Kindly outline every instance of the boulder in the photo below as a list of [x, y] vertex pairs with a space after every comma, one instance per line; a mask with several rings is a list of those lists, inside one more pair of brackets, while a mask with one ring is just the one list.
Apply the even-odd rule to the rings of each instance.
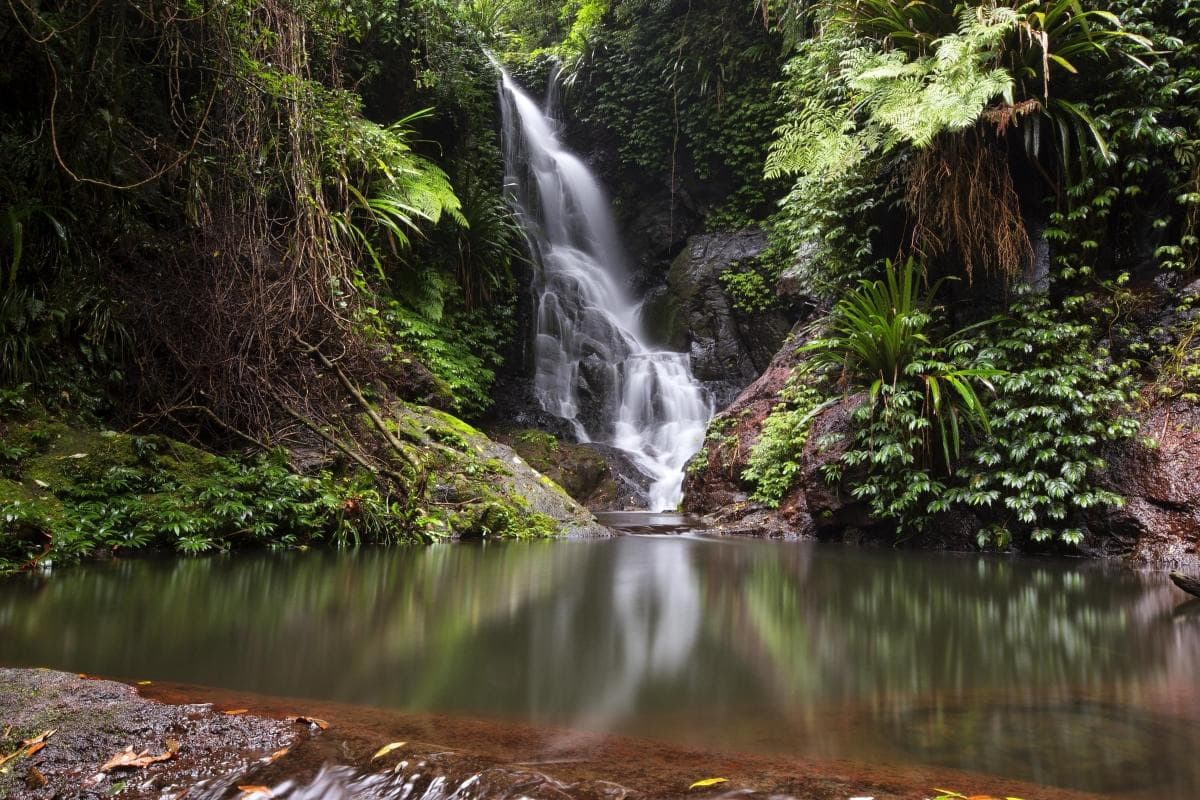
[[768, 246], [765, 232], [753, 229], [731, 233], [715, 233], [693, 236], [673, 262], [667, 277], [666, 308], [656, 312], [654, 303], [646, 305], [652, 315], [665, 312], [664, 329], [669, 347], [689, 351], [694, 373], [713, 394], [717, 407], [723, 407], [770, 365], [794, 318], [780, 309], [749, 314], [736, 309], [720, 280], [721, 274], [740, 263], [758, 255]]
[[625, 453], [614, 447], [593, 443], [578, 443], [552, 435], [542, 430], [528, 429], [505, 429], [491, 432], [495, 440], [510, 447], [533, 468], [560, 486], [575, 500], [591, 511], [642, 510], [647, 507], [647, 492], [652, 479], [638, 468]]
[[[1112, 445], [1106, 454], [1107, 468], [1100, 481], [1104, 487], [1125, 497], [1124, 507], [1096, 509], [1089, 520], [1088, 546], [1097, 554], [1124, 556], [1136, 562], [1160, 568], [1200, 569], [1200, 408], [1184, 400], [1176, 399], [1156, 404], [1144, 413], [1140, 438]], [[1155, 443], [1150, 447], [1140, 440], [1147, 437]]]
[[818, 531], [808, 505], [808, 486], [801, 480], [782, 500], [778, 508], [770, 508], [751, 500], [749, 495], [751, 487], [740, 478], [748, 464], [749, 455], [761, 432], [763, 421], [780, 401], [782, 392], [793, 370], [804, 358], [800, 350], [804, 340], [804, 331], [798, 325], [761, 375], [742, 391], [730, 405], [711, 421], [704, 446], [689, 464], [684, 486], [683, 510], [687, 512], [703, 515], [707, 524], [724, 533], [797, 537], [810, 537]]

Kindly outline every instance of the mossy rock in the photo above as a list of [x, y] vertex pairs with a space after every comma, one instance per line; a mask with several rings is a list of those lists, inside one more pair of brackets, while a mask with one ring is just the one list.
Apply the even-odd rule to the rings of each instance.
[[[488, 536], [524, 537], [554, 535], [589, 536], [609, 533], [555, 481], [542, 474], [512, 448], [489, 438], [476, 428], [447, 413], [427, 407], [400, 403], [390, 406], [388, 417], [396, 421], [398, 429], [410, 432], [411, 451], [423, 464], [430, 478], [425, 519], [439, 521], [425, 524], [432, 534], [436, 526], [459, 537]], [[543, 439], [538, 444], [552, 450], [556, 445]]]

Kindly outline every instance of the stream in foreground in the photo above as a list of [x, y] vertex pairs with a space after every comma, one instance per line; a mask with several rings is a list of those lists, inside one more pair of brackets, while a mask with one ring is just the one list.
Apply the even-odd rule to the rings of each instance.
[[[268, 554], [179, 560], [124, 560], [0, 582], [0, 664], [49, 667], [131, 679], [149, 679], [561, 729], [544, 747], [547, 761], [572, 748], [572, 731], [609, 733], [710, 750], [945, 768], [1121, 797], [1197, 797], [1200, 789], [1200, 601], [1190, 602], [1162, 576], [1096, 563], [885, 551], [806, 543], [735, 540], [687, 534], [627, 535], [608, 540], [445, 545], [428, 548]], [[660, 516], [617, 519], [630, 530], [651, 530]]]

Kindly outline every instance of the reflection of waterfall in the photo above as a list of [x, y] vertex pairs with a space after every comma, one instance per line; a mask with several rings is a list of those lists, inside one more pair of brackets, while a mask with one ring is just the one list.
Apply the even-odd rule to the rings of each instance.
[[535, 391], [543, 408], [572, 422], [580, 441], [605, 441], [627, 452], [638, 466], [654, 479], [648, 497], [651, 510], [673, 509], [680, 501], [684, 464], [702, 445], [705, 427], [712, 410], [706, 392], [696, 383], [686, 354], [652, 349], [641, 326], [639, 305], [628, 297], [621, 283], [626, 276], [622, 254], [607, 200], [587, 167], [558, 141], [550, 111], [543, 111], [500, 70], [506, 172], [513, 201], [532, 242], [540, 270], [535, 351], [536, 368]]
[[[604, 635], [607, 640], [601, 670], [593, 671], [590, 676], [595, 683], [572, 721], [572, 726], [586, 730], [613, 730], [637, 713], [642, 694], [658, 679], [670, 683], [676, 681], [695, 656], [701, 631], [702, 607], [699, 577], [692, 563], [693, 544], [680, 542], [681, 547], [665, 547], [648, 550], [635, 541], [631, 546], [624, 541], [618, 543], [613, 572], [611, 622]], [[559, 648], [559, 643], [539, 643], [540, 647]]]

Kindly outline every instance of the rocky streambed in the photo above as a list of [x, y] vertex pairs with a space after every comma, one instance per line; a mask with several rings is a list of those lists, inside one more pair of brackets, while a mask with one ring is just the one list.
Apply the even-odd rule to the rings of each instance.
[[[0, 759], [0, 797], [35, 800], [112, 797], [262, 800], [266, 798], [397, 800], [409, 798], [639, 798], [764, 796], [821, 800], [865, 795], [881, 800], [933, 797], [932, 785], [978, 786], [980, 776], [943, 769], [880, 767], [844, 762], [817, 762], [783, 757], [709, 752], [640, 739], [429, 714], [415, 715], [342, 704], [288, 699], [157, 682], [134, 685], [45, 669], [0, 669]], [[1084, 800], [1091, 795], [990, 778], [990, 790], [1031, 799]], [[113, 756], [133, 752], [126, 766], [106, 766]]]

